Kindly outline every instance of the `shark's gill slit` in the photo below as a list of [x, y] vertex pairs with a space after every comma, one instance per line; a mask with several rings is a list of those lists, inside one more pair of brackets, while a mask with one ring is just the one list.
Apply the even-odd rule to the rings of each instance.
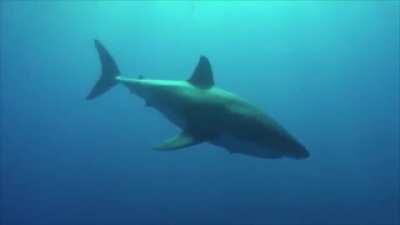
[[206, 56], [201, 56], [192, 76], [187, 80], [161, 80], [145, 79], [142, 75], [135, 79], [121, 74], [113, 58], [99, 41], [95, 40], [95, 46], [98, 52], [102, 67], [102, 71], [99, 79], [87, 97], [88, 100], [92, 100], [106, 92], [119, 83], [128, 88], [131, 92], [144, 99], [147, 105], [153, 107], [159, 111], [170, 121], [182, 129], [181, 133], [154, 148], [160, 150], [176, 150], [206, 142], [225, 148], [230, 152], [264, 158], [278, 158], [287, 157], [297, 159], [304, 159], [309, 157], [309, 153], [303, 145], [299, 142], [285, 129], [269, 116], [253, 105], [236, 95], [215, 86], [211, 64]]

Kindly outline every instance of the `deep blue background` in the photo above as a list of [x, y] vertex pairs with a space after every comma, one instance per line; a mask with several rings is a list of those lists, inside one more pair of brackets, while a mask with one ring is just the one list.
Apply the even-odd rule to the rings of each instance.
[[[40, 3], [22, 2], [1, 2], [1, 225], [142, 224], [399, 224], [399, 59], [400, 2], [396, 1], [281, 2], [277, 1], [265, 3], [190, 2], [116, 3], [108, 2]], [[135, 77], [139, 74], [158, 79], [188, 79], [201, 53], [207, 55], [212, 63], [217, 85], [240, 95], [264, 109], [304, 143], [311, 152], [311, 159], [300, 161], [286, 159], [268, 160], [228, 154], [225, 150], [205, 144], [174, 152], [155, 152], [150, 148], [179, 131], [153, 109], [145, 107], [143, 101], [120, 86], [92, 102], [83, 100], [101, 71], [93, 43], [94, 37], [100, 39], [114, 56], [122, 72]]]

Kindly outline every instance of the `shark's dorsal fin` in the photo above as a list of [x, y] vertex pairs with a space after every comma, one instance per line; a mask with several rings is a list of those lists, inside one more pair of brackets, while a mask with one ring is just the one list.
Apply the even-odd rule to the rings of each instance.
[[214, 84], [213, 74], [212, 71], [211, 66], [208, 59], [204, 56], [201, 56], [197, 65], [191, 77], [188, 81], [193, 85], [200, 88], [206, 89], [211, 88]]
[[191, 134], [185, 131], [183, 131], [175, 137], [172, 138], [167, 140], [161, 144], [153, 148], [156, 150], [176, 150], [194, 145], [199, 143], [202, 142], [191, 135]]

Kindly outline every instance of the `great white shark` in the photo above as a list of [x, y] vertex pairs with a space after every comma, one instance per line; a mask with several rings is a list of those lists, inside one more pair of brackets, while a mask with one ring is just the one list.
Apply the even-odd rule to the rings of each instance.
[[101, 95], [116, 85], [121, 84], [128, 88], [130, 92], [144, 99], [147, 106], [153, 107], [163, 114], [167, 119], [182, 129], [181, 133], [174, 137], [153, 148], [160, 150], [176, 150], [206, 142], [226, 149], [231, 153], [235, 153], [264, 158], [280, 158], [285, 157], [297, 159], [307, 159], [310, 154], [303, 145], [299, 142], [285, 129], [273, 119], [258, 108], [242, 98], [234, 94], [215, 86], [212, 69], [209, 61], [205, 56], [201, 56], [192, 76], [187, 80], [160, 80], [146, 79], [141, 76], [136, 79], [122, 76], [113, 58], [99, 41], [95, 39], [95, 46], [98, 52], [102, 67], [102, 71], [99, 79], [89, 94], [86, 99], [91, 100]]

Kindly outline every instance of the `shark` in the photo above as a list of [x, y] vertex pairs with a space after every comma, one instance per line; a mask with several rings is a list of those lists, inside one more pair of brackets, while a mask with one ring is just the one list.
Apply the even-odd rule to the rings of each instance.
[[94, 40], [101, 64], [101, 75], [87, 96], [86, 100], [92, 100], [105, 93], [116, 85], [123, 85], [133, 94], [144, 99], [145, 105], [156, 109], [171, 122], [182, 130], [179, 134], [153, 147], [155, 150], [166, 151], [180, 150], [203, 143], [208, 143], [224, 149], [233, 154], [239, 154], [267, 159], [289, 158], [296, 159], [307, 159], [310, 155], [309, 151], [292, 135], [276, 121], [257, 107], [237, 95], [223, 89], [216, 87], [211, 64], [206, 56], [200, 56], [198, 63], [189, 79], [185, 80], [165, 80], [147, 79], [142, 76], [135, 78], [121, 74], [113, 58], [100, 41]]

